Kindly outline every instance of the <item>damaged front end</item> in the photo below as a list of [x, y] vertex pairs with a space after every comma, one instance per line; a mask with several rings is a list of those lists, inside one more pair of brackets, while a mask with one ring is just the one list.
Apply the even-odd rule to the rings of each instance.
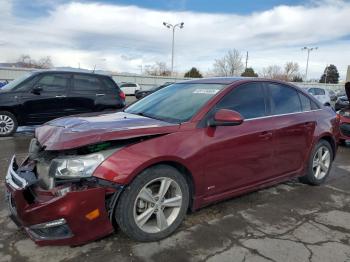
[[106, 142], [76, 149], [61, 151], [45, 151], [35, 138], [31, 143], [28, 156], [21, 165], [17, 164], [15, 157], [12, 158], [6, 177], [7, 197], [12, 218], [17, 225], [24, 228], [30, 237], [39, 245], [80, 245], [107, 235], [113, 232], [113, 209], [123, 186], [91, 176], [93, 172], [104, 160], [124, 146], [120, 143]]

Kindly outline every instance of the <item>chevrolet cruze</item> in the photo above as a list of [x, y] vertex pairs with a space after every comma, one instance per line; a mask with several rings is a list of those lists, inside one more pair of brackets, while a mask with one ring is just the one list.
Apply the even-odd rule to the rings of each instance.
[[7, 196], [12, 219], [39, 245], [79, 245], [104, 236], [119, 228], [130, 237], [138, 241], [154, 241], [167, 237], [177, 229], [190, 209], [194, 211], [211, 203], [236, 196], [296, 177], [311, 185], [320, 185], [328, 177], [336, 152], [339, 123], [333, 110], [320, 104], [316, 99], [293, 85], [277, 81], [249, 78], [211, 78], [177, 83], [164, 88], [127, 107], [124, 111], [110, 114], [67, 117], [51, 121], [36, 129], [35, 138], [31, 141], [28, 157], [19, 165], [14, 156], [10, 164], [6, 178]]

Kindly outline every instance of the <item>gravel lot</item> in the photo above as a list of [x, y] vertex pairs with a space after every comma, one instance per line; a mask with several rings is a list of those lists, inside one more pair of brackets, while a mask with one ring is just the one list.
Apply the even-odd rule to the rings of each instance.
[[8, 217], [8, 213], [4, 199], [4, 177], [10, 158], [14, 152], [21, 157], [25, 156], [31, 135], [22, 133], [10, 138], [1, 138], [0, 165], [0, 200], [0, 262], [7, 261], [85, 261], [152, 261], [294, 261], [350, 261], [350, 144], [346, 147], [340, 147], [330, 177], [325, 185], [318, 187], [310, 187], [293, 180], [288, 182], [202, 209], [195, 213], [189, 214], [179, 230], [172, 236], [160, 242], [148, 243], [138, 243], [130, 240], [119, 231], [103, 239], [80, 247], [38, 247], [20, 230], [14, 225]]

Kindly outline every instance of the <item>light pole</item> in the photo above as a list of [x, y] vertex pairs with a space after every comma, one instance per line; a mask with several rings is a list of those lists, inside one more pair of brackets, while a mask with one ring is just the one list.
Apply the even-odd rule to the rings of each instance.
[[306, 50], [307, 52], [307, 59], [306, 68], [305, 77], [305, 81], [307, 80], [308, 70], [309, 60], [310, 52], [314, 50], [316, 50], [319, 48], [317, 47], [304, 47], [303, 46], [302, 51]]
[[174, 46], [175, 34], [175, 30], [177, 27], [181, 29], [184, 27], [184, 22], [183, 22], [173, 25], [169, 23], [165, 22], [163, 22], [163, 25], [168, 28], [171, 29], [172, 29], [172, 51], [171, 68], [171, 75], [173, 75], [174, 59]]

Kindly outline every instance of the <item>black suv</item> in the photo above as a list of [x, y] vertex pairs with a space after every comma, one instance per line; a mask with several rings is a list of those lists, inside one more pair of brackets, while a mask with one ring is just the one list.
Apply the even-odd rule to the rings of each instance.
[[110, 76], [98, 74], [67, 71], [37, 71], [19, 78], [11, 82], [0, 89], [0, 136], [8, 136], [12, 134], [16, 131], [18, 125], [36, 125], [41, 124], [55, 118], [75, 114], [123, 108], [125, 105], [125, 96]]

